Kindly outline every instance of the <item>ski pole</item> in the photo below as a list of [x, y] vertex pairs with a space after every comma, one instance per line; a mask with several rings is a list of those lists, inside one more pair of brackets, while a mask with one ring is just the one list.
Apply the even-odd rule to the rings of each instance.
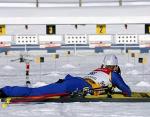
[[29, 62], [26, 62], [26, 85], [28, 88], [31, 84], [31, 82], [29, 80], [29, 72], [30, 66]]

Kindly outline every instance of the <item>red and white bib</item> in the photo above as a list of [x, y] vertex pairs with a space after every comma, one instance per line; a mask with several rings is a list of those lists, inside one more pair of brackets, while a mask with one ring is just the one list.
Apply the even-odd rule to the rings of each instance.
[[105, 86], [109, 85], [110, 83], [111, 85], [111, 70], [106, 68], [99, 68], [91, 72], [86, 76], [83, 78], [87, 78], [92, 80], [97, 83], [99, 83]]

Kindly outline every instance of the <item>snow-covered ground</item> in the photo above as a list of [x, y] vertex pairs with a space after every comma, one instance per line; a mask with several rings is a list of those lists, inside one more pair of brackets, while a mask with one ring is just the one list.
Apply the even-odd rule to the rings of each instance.
[[[0, 117], [58, 117], [114, 117], [150, 117], [150, 103], [119, 103], [101, 102], [91, 103], [68, 103], [70, 104], [64, 103], [56, 103], [34, 104], [14, 104], [10, 105], [5, 109], [0, 108]], [[75, 57], [74, 55], [66, 56], [65, 52], [60, 52], [60, 58], [56, 60], [49, 54], [41, 53], [45, 58], [45, 62], [40, 64], [34, 63], [36, 62], [31, 62], [30, 78], [32, 85], [32, 87], [36, 87], [40, 86], [57, 81], [59, 78], [63, 78], [67, 73], [77, 76], [83, 76], [101, 65], [103, 58], [105, 54], [103, 53], [95, 54], [91, 52], [87, 53], [79, 52]], [[117, 55], [122, 72], [122, 75], [124, 79], [133, 91], [145, 91], [150, 92], [150, 61], [145, 65], [138, 63], [138, 58], [131, 58], [131, 56], [127, 54], [117, 54]], [[17, 85], [21, 86], [25, 85], [25, 64], [17, 62], [11, 62], [10, 60], [18, 58], [20, 56], [17, 54], [8, 54], [6, 57], [4, 54], [0, 54], [0, 68], [1, 66], [0, 75], [0, 87], [8, 85], [12, 86]], [[142, 54], [138, 57], [147, 57], [147, 60], [150, 56], [150, 54]], [[30, 54], [32, 59], [36, 57], [35, 53], [34, 55]]]

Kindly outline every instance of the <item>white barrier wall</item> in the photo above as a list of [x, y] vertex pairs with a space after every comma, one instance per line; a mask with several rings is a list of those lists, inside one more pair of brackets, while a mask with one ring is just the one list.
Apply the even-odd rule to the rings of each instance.
[[114, 40], [115, 44], [138, 44], [138, 36], [136, 35], [115, 35], [115, 36]]
[[63, 43], [68, 44], [88, 44], [87, 37], [87, 35], [65, 35], [64, 40], [65, 38], [65, 42]]
[[89, 42], [89, 46], [90, 48], [99, 47], [106, 47], [111, 46], [112, 40], [112, 35], [90, 35], [88, 36]]
[[89, 35], [88, 38], [89, 38], [89, 42], [100, 42], [111, 43], [112, 35]]
[[140, 47], [150, 47], [150, 35], [139, 35], [139, 43]]
[[49, 47], [47, 48], [56, 47], [60, 47], [63, 42], [63, 36], [61, 35], [39, 35], [39, 40], [40, 48], [44, 48]]
[[12, 36], [0, 36], [0, 42], [11, 42]]
[[6, 25], [6, 31], [8, 35], [36, 35], [34, 34], [45, 35], [46, 33], [46, 25], [27, 25], [27, 27], [24, 25], [20, 25], [22, 24], [18, 25]]
[[90, 49], [91, 48], [100, 47], [109, 47], [113, 44], [127, 44], [131, 45], [132, 44], [139, 44], [140, 47], [150, 47], [150, 35], [73, 35], [69, 34], [71, 35], [28, 35], [4, 36], [0, 36], [0, 46], [10, 46], [11, 44], [22, 45], [26, 44], [37, 45], [39, 44], [41, 48], [50, 47], [59, 47], [63, 44], [83, 44], [89, 44]]
[[37, 35], [16, 35], [18, 36], [14, 36], [14, 38], [15, 44], [20, 45], [29, 44], [33, 45], [38, 44], [38, 40]]
[[115, 24], [117, 25], [111, 24], [107, 24], [109, 25], [106, 25], [107, 34], [119, 34], [123, 35], [121, 34], [125, 35], [140, 34], [145, 34], [145, 24], [127, 24], [127, 28], [125, 28], [125, 24]]
[[[46, 35], [46, 25], [42, 24], [35, 25], [29, 24], [31, 25], [27, 25], [28, 27], [27, 29], [25, 25], [21, 25], [22, 24], [18, 25], [6, 25], [6, 31], [8, 35], [32, 35], [36, 34], [41, 35]], [[60, 24], [62, 25], [56, 25], [56, 35], [63, 35], [67, 33], [68, 34], [78, 35], [83, 34], [92, 34], [92, 35], [96, 34], [96, 25], [92, 24], [86, 24], [77, 25], [77, 27], [74, 26], [76, 25], [64, 25]], [[145, 24], [128, 24], [126, 30], [124, 24], [107, 24], [106, 27], [106, 33], [109, 34], [145, 34]]]
[[63, 37], [60, 35], [39, 35], [39, 42], [40, 44], [47, 43], [62, 43]]
[[76, 25], [56, 25], [56, 34], [60, 35], [58, 34], [62, 35], [66, 34], [79, 35], [84, 34], [82, 35], [87, 34], [96, 34], [96, 25], [77, 25], [77, 27], [74, 26]]
[[0, 36], [0, 47], [6, 47], [11, 46], [12, 38], [12, 36]]
[[150, 43], [150, 35], [139, 35], [139, 44], [143, 44]]

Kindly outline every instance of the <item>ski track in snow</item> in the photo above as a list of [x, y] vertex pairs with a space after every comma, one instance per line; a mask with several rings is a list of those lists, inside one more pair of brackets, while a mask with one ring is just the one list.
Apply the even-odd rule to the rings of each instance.
[[[89, 103], [55, 103], [33, 104], [11, 104], [5, 109], [0, 108], [0, 117], [149, 117], [150, 113], [149, 108], [150, 110], [150, 103], [120, 103], [100, 102], [93, 102]], [[44, 85], [50, 83], [54, 82], [61, 78], [64, 78], [66, 74], [69, 74], [79, 76], [83, 76], [101, 65], [104, 55], [105, 54], [92, 54], [94, 55], [78, 56], [69, 56], [69, 62], [67, 57], [61, 57], [57, 61], [57, 68], [54, 68], [54, 61], [50, 60], [48, 55], [45, 62], [46, 63], [42, 63], [41, 72], [39, 65], [35, 64], [36, 63], [31, 63], [31, 74], [30, 78], [32, 85], [32, 87], [36, 87]], [[135, 66], [139, 66], [134, 68], [134, 64], [131, 57], [131, 61], [128, 61], [128, 55], [124, 55], [118, 54], [119, 62], [122, 71], [122, 75], [124, 79], [134, 91], [150, 91], [149, 87], [150, 83], [150, 75], [138, 75], [143, 73], [143, 68], [141, 64], [135, 62]], [[0, 78], [0, 87], [7, 85], [11, 85], [11, 86], [15, 85], [24, 86], [25, 84], [25, 64], [16, 62], [10, 62], [8, 58], [2, 55], [0, 58], [1, 63], [0, 64], [2, 66], [2, 71], [0, 71], [0, 76], [7, 75]], [[150, 63], [144, 66], [145, 71], [150, 71], [149, 67]], [[13, 56], [13, 58], [17, 58], [19, 56]], [[149, 58], [150, 56], [148, 53], [147, 55]], [[41, 73], [41, 77], [38, 76]]]

